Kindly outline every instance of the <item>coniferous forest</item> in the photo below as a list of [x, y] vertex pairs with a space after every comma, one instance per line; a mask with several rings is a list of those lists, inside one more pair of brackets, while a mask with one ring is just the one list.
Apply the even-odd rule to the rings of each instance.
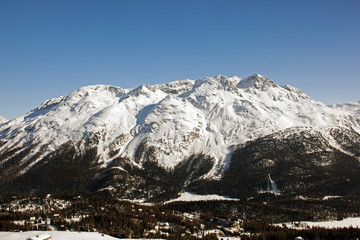
[[[1, 199], [0, 231], [58, 230], [62, 231], [95, 231], [121, 238], [154, 238], [177, 239], [215, 239], [227, 236], [235, 236], [244, 239], [294, 239], [300, 235], [303, 239], [355, 239], [360, 237], [360, 229], [355, 227], [330, 229], [320, 228], [311, 228], [305, 225], [301, 225], [300, 220], [304, 221], [337, 220], [358, 215], [360, 199], [354, 198], [330, 199], [326, 201], [314, 200], [288, 200], [278, 197], [264, 194], [262, 198], [254, 199], [250, 201], [214, 201], [176, 202], [161, 204], [144, 204], [98, 196], [49, 196], [25, 198], [12, 197]], [[284, 223], [286, 222], [298, 223], [301, 228], [294, 229], [277, 223]]]

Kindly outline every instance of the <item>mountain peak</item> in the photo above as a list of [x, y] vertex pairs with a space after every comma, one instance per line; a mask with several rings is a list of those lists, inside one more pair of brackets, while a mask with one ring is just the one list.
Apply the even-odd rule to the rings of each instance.
[[265, 77], [259, 74], [254, 74], [246, 78], [242, 79], [238, 85], [239, 88], [248, 88], [253, 87], [259, 90], [264, 91], [265, 91], [272, 87], [279, 87], [275, 83], [268, 78]]
[[227, 79], [228, 79], [227, 76], [220, 74], [214, 78], [218, 80], [220, 81], [223, 81]]
[[266, 77], [260, 74], [256, 73], [255, 73], [251, 75], [247, 78], [266, 78]]

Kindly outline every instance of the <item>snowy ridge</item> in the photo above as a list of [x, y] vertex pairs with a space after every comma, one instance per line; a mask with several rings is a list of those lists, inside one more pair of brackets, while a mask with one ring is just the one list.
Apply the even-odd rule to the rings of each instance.
[[1, 116], [0, 117], [0, 124], [2, 124], [8, 121], [8, 120]]
[[360, 101], [356, 102], [346, 103], [331, 105], [328, 106], [331, 108], [341, 110], [349, 113], [355, 116], [360, 116]]
[[[87, 86], [79, 89], [66, 96], [49, 100], [24, 116], [12, 120], [0, 126], [0, 153], [19, 147], [35, 146], [23, 161], [25, 172], [44, 157], [69, 141], [80, 142], [78, 146], [80, 152], [85, 150], [85, 141], [89, 140], [98, 149], [99, 159], [105, 168], [116, 156], [130, 159], [135, 166], [142, 167], [144, 161], [149, 158], [158, 162], [160, 166], [170, 169], [193, 154], [203, 153], [216, 161], [214, 167], [205, 177], [210, 178], [219, 177], [229, 162], [228, 158], [233, 146], [272, 133], [294, 127], [308, 127], [327, 134], [327, 128], [337, 126], [354, 129], [359, 132], [359, 120], [347, 112], [329, 107], [313, 100], [296, 88], [289, 86], [280, 87], [266, 77], [256, 74], [245, 78], [235, 77], [229, 78], [221, 75], [197, 80], [186, 79], [166, 84], [150, 86], [142, 85], [135, 89], [124, 89], [117, 87], [101, 85]], [[30, 166], [25, 163], [34, 156]], [[140, 146], [144, 146], [144, 151], [139, 151]]]

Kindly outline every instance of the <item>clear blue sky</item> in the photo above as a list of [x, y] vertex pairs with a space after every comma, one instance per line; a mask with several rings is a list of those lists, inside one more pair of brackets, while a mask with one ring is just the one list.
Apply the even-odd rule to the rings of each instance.
[[177, 0], [34, 0], [0, 0], [0, 115], [9, 119], [22, 115], [41, 104], [44, 100], [66, 94], [82, 86], [94, 84], [104, 84], [130, 88], [136, 87], [141, 84], [158, 84], [186, 78], [195, 79], [222, 74], [228, 76], [238, 75], [244, 77], [254, 73], [258, 73], [269, 77], [279, 85], [289, 84], [298, 87], [314, 99], [326, 103], [360, 101], [360, 0], [288, 0], [284, 1], [270, 0], [227, 0]]

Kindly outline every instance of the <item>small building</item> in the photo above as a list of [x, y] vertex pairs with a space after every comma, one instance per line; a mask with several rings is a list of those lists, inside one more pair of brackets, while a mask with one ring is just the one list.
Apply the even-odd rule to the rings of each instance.
[[46, 234], [40, 234], [35, 236], [29, 237], [25, 240], [50, 240], [51, 238], [51, 236], [50, 235], [45, 233]]
[[34, 224], [36, 220], [36, 218], [37, 217], [34, 216], [30, 217], [30, 218], [29, 222]]

